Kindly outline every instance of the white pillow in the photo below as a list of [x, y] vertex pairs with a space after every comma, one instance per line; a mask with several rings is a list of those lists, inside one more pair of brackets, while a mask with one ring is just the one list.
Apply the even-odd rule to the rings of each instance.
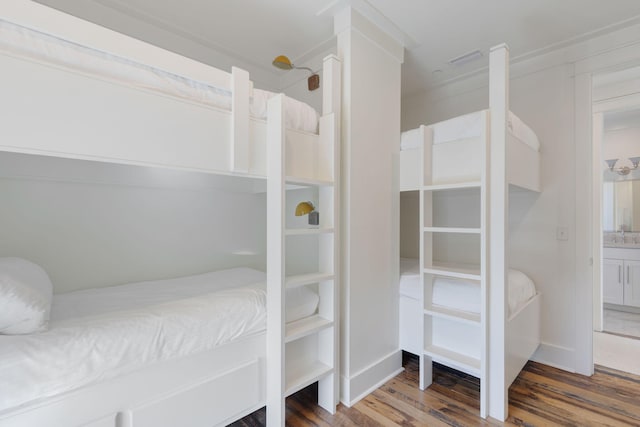
[[46, 272], [36, 264], [21, 258], [9, 257], [0, 259], [0, 334], [25, 334], [42, 331], [48, 328], [52, 298], [52, 284]]
[[285, 322], [292, 322], [313, 315], [316, 311], [318, 306], [319, 300], [318, 294], [306, 286], [301, 286], [299, 287], [287, 289], [285, 299], [286, 303], [285, 310]]

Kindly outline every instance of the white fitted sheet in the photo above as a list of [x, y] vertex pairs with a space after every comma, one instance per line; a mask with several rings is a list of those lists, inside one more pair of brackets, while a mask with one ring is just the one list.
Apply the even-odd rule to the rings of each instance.
[[[434, 134], [433, 137], [433, 144], [437, 144], [479, 137], [481, 133], [483, 116], [481, 111], [449, 119], [432, 125]], [[518, 139], [536, 151], [540, 150], [539, 140], [533, 131], [513, 113], [509, 111], [508, 126], [508, 131]], [[419, 128], [401, 133], [401, 150], [417, 149], [421, 147], [423, 142], [420, 137]]]
[[[214, 87], [138, 63], [87, 47], [82, 46], [5, 21], [0, 20], [0, 52], [11, 55], [46, 63], [131, 86], [154, 91], [230, 111], [231, 107], [231, 94], [229, 90]], [[287, 128], [317, 133], [319, 116], [315, 109], [303, 102], [285, 96], [285, 124]], [[267, 100], [277, 94], [264, 90], [254, 89], [250, 105], [250, 116], [260, 119], [265, 119], [267, 114]]]
[[[174, 359], [214, 348], [246, 335], [262, 332], [266, 326], [266, 296], [263, 272], [247, 268], [238, 268], [175, 279], [143, 282], [105, 288], [78, 291], [54, 296], [50, 329], [45, 333], [17, 336], [0, 336], [0, 411], [132, 372], [152, 363]], [[287, 300], [295, 304], [286, 306], [287, 321], [293, 321], [315, 313], [318, 302], [318, 295], [305, 286], [287, 292]]]
[[[475, 282], [436, 276], [434, 280], [432, 292], [432, 304], [474, 313], [480, 313], [480, 288], [479, 283]], [[508, 276], [508, 298], [509, 314], [513, 314], [527, 302], [536, 295], [535, 285], [531, 279], [519, 270], [509, 269]], [[416, 299], [420, 299], [420, 290], [419, 259], [400, 258], [400, 294]]]

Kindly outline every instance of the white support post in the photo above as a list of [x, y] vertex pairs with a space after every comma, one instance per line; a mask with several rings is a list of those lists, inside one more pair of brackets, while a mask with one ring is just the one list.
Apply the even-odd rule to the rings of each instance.
[[285, 197], [284, 156], [285, 133], [283, 104], [284, 95], [276, 95], [268, 101], [267, 130], [267, 143], [269, 147], [267, 158], [267, 352], [266, 371], [267, 383], [266, 387], [267, 417], [267, 425], [270, 427], [285, 426], [285, 345], [284, 340], [285, 326], [285, 290], [285, 242], [284, 238], [285, 222], [284, 217]]
[[232, 89], [231, 125], [230, 156], [230, 169], [234, 172], [248, 173], [250, 164], [249, 141], [249, 98], [251, 94], [251, 88], [252, 84], [249, 79], [249, 72], [232, 66], [231, 90]]
[[324, 58], [323, 71], [323, 115], [320, 125], [321, 142], [327, 146], [320, 148], [326, 157], [319, 157], [318, 161], [329, 166], [329, 178], [335, 185], [319, 187], [319, 204], [322, 212], [320, 227], [333, 227], [335, 232], [320, 236], [319, 247], [319, 269], [323, 272], [333, 272], [334, 280], [318, 284], [321, 304], [319, 308], [320, 316], [334, 321], [334, 326], [320, 335], [319, 361], [333, 368], [333, 373], [319, 381], [318, 404], [333, 414], [339, 401], [339, 300], [340, 278], [339, 272], [340, 212], [339, 206], [340, 194], [340, 142], [341, 65], [339, 60], [334, 54]]
[[490, 141], [491, 135], [490, 131], [491, 125], [491, 121], [490, 114], [485, 111], [483, 114], [483, 121], [484, 149], [482, 153], [481, 165], [480, 206], [480, 220], [481, 228], [480, 243], [481, 307], [480, 328], [481, 338], [480, 342], [481, 346], [480, 351], [480, 414], [482, 418], [486, 418], [488, 413], [488, 395], [489, 391], [488, 382], [488, 322], [489, 308], [488, 304], [489, 280], [489, 266], [488, 262], [489, 252], [489, 228], [488, 223], [490, 216], [488, 198], [488, 177], [490, 153], [491, 145]]
[[505, 352], [506, 320], [507, 307], [506, 288], [507, 253], [508, 211], [506, 156], [507, 144], [507, 119], [509, 108], [509, 51], [507, 46], [503, 44], [491, 49], [490, 54], [490, 138], [489, 159], [490, 169], [488, 193], [490, 218], [489, 223], [489, 315], [488, 322], [489, 362], [488, 367], [489, 415], [501, 421], [508, 417], [508, 392], [506, 384]]
[[323, 109], [322, 111], [323, 115], [333, 113], [340, 117], [341, 97], [341, 62], [336, 55], [329, 55], [323, 59]]
[[420, 389], [423, 390], [432, 384], [433, 370], [433, 358], [424, 354], [425, 347], [431, 344], [432, 338], [432, 319], [423, 313], [427, 305], [431, 305], [433, 280], [433, 276], [424, 273], [424, 269], [433, 266], [433, 237], [431, 233], [427, 235], [424, 231], [425, 227], [433, 226], [433, 202], [432, 191], [425, 191], [423, 187], [433, 184], [432, 174], [433, 128], [422, 125], [419, 130], [423, 141], [419, 168], [420, 172], [420, 190], [419, 194], [420, 212], [419, 217], [420, 251], [421, 303], [421, 321], [418, 326], [420, 352]]
[[[318, 179], [338, 182], [339, 174], [340, 160], [339, 155], [340, 147], [338, 143], [340, 132], [341, 104], [341, 61], [334, 55], [330, 55], [324, 58], [323, 67], [323, 116], [320, 122], [320, 143], [318, 149], [318, 154], [315, 161], [317, 166], [316, 170]], [[321, 127], [328, 121], [332, 122], [332, 126], [336, 130], [328, 132]]]

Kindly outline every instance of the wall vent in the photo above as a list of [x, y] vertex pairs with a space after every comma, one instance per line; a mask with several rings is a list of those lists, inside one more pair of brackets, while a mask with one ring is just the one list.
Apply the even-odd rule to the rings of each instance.
[[452, 65], [457, 66], [461, 66], [479, 59], [483, 56], [482, 52], [479, 50], [474, 50], [476, 51], [469, 52], [458, 57], [452, 59], [447, 62]]

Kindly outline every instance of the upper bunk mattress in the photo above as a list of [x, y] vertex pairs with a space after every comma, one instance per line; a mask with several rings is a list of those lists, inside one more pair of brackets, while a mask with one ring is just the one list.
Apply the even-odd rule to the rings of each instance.
[[[232, 106], [231, 93], [228, 89], [214, 87], [201, 82], [192, 80], [124, 58], [83, 46], [5, 21], [0, 19], [0, 52], [8, 55], [15, 56], [68, 69], [77, 72], [146, 90], [150, 90], [186, 100], [211, 106], [230, 112]], [[319, 115], [315, 109], [303, 102], [285, 96], [285, 125], [288, 128], [317, 134]], [[254, 88], [250, 104], [250, 115], [258, 119], [267, 119], [267, 101], [277, 93]]]
[[[483, 128], [483, 110], [437, 123], [433, 125], [433, 144], [437, 144], [472, 138], [476, 138], [480, 136]], [[540, 147], [536, 134], [520, 119], [513, 113], [509, 111], [508, 125], [508, 132], [537, 152]], [[407, 150], [421, 148], [422, 143], [420, 136], [419, 128], [401, 133], [401, 150]]]
[[[480, 313], [481, 303], [480, 287], [478, 282], [435, 276], [432, 292], [432, 300], [433, 304], [473, 313]], [[508, 276], [508, 306], [510, 314], [514, 314], [528, 301], [535, 296], [537, 292], [533, 281], [519, 270], [509, 269]], [[419, 259], [400, 258], [400, 269], [401, 273], [399, 286], [401, 295], [416, 299], [420, 299], [420, 284]]]
[[[239, 338], [266, 330], [266, 308], [265, 273], [247, 268], [236, 268], [175, 279], [151, 281], [54, 295], [49, 331], [28, 335], [0, 336], [0, 412], [38, 399], [52, 396], [90, 384], [132, 372], [152, 363], [170, 360], [208, 350]], [[315, 314], [319, 298], [317, 294], [305, 286], [287, 291], [286, 320], [293, 321]]]

